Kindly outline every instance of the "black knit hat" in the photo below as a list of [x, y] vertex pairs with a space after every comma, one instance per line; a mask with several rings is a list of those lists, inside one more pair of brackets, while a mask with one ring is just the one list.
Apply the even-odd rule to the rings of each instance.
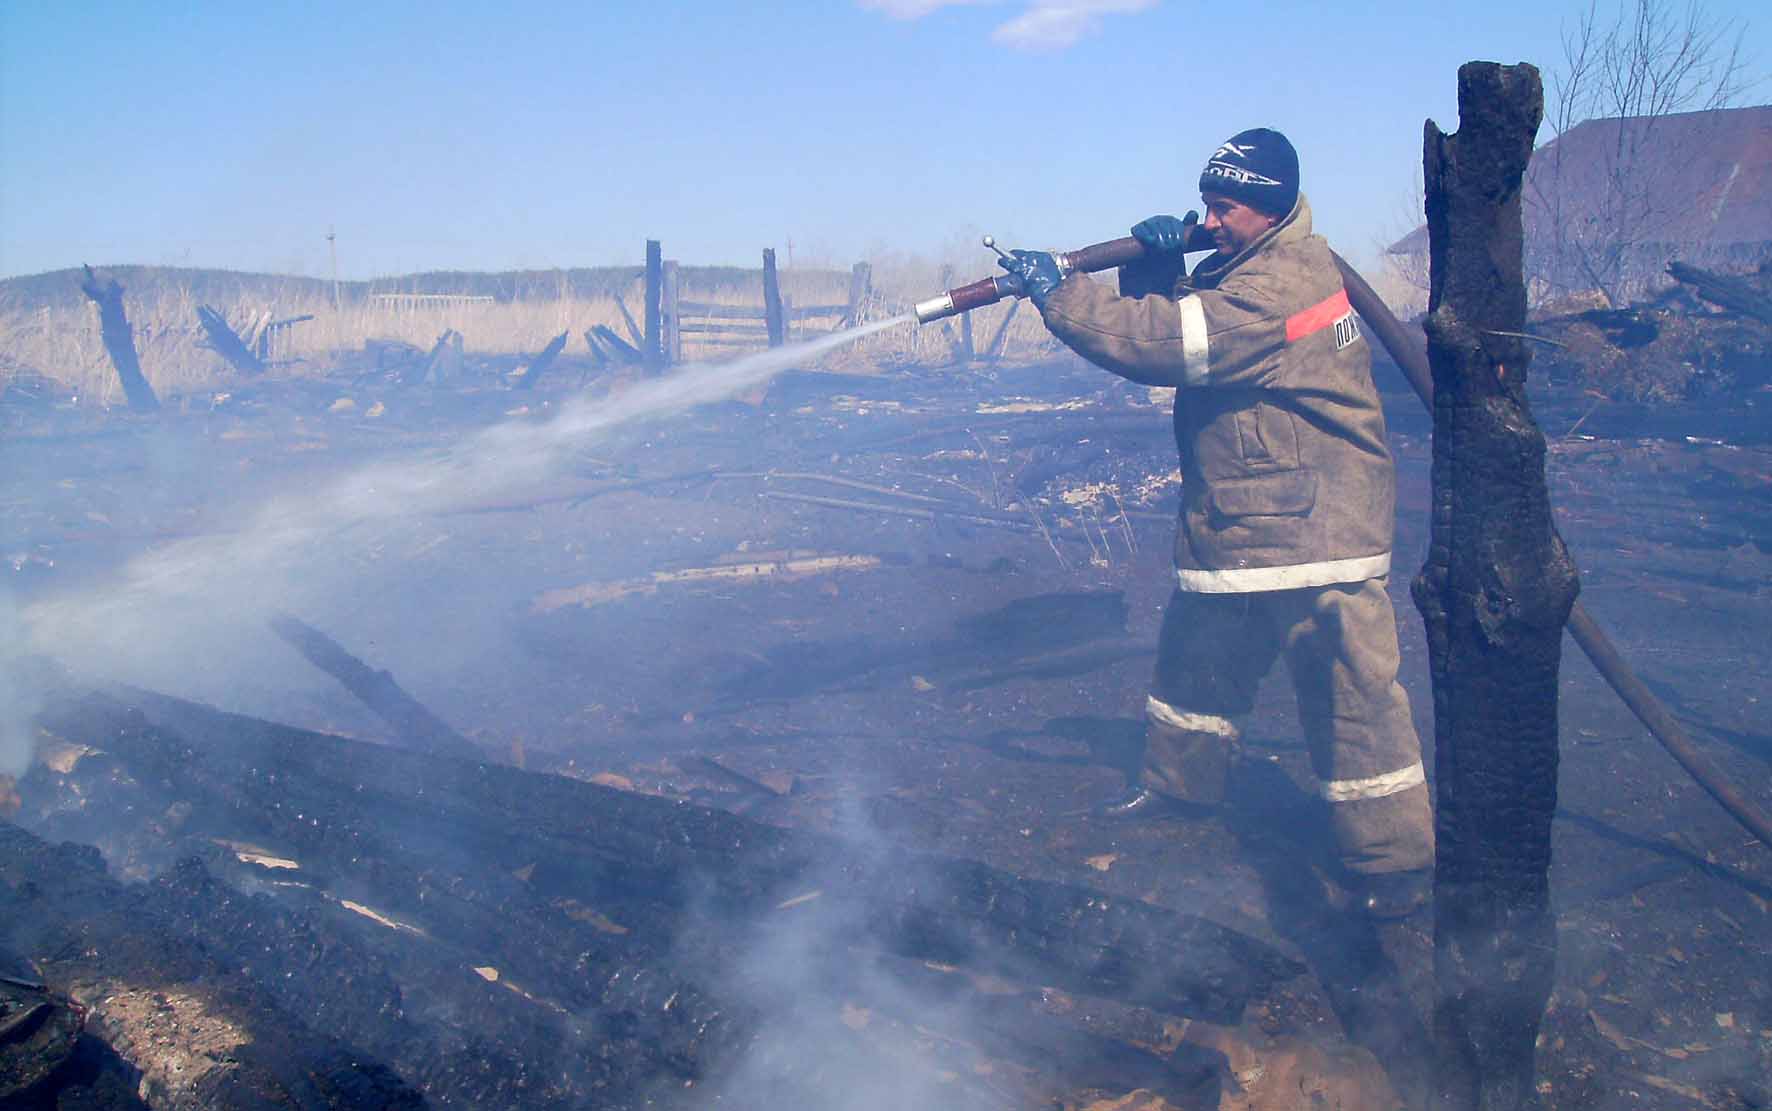
[[1290, 213], [1299, 193], [1299, 167], [1296, 151], [1284, 135], [1271, 129], [1257, 128], [1240, 132], [1225, 142], [1213, 153], [1201, 175], [1199, 186], [1201, 193], [1214, 193], [1230, 197], [1266, 214], [1282, 217]]

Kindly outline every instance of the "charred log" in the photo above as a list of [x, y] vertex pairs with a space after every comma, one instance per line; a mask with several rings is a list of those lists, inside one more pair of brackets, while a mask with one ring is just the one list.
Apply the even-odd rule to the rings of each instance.
[[1679, 282], [1692, 286], [1699, 296], [1718, 306], [1750, 317], [1768, 325], [1772, 325], [1772, 299], [1744, 278], [1718, 273], [1675, 261], [1668, 265], [1667, 272]]
[[102, 342], [117, 373], [131, 408], [140, 411], [153, 411], [159, 408], [158, 399], [142, 372], [132, 334], [122, 301], [123, 287], [112, 277], [101, 282], [87, 265], [81, 289], [98, 307]]
[[1413, 593], [1427, 625], [1434, 693], [1437, 796], [1435, 1106], [1449, 1110], [1535, 1107], [1534, 1043], [1554, 977], [1555, 934], [1548, 885], [1551, 824], [1556, 802], [1558, 673], [1562, 632], [1577, 591], [1577, 575], [1552, 522], [1544, 478], [1545, 443], [1524, 396], [1527, 367], [1520, 186], [1542, 111], [1541, 80], [1533, 67], [1469, 62], [1459, 72], [1460, 131], [1451, 137], [1426, 124], [1425, 161], [1432, 283], [1427, 329], [1434, 384], [1432, 544]]
[[200, 919], [207, 908], [188, 904], [178, 891], [165, 887], [126, 887], [107, 876], [98, 850], [70, 844], [53, 846], [7, 823], [0, 823], [0, 945], [34, 956], [47, 984], [73, 998], [88, 1011], [87, 1027], [140, 1073], [141, 1090], [152, 1106], [168, 1108], [420, 1108], [423, 1098], [359, 1049], [319, 1033], [277, 1007], [255, 981], [218, 961], [176, 926], [178, 921]]
[[264, 363], [246, 344], [218, 311], [207, 305], [198, 305], [196, 312], [211, 347], [237, 371], [250, 375], [262, 374], [266, 368]]
[[289, 615], [276, 615], [269, 622], [274, 631], [316, 667], [330, 675], [392, 727], [403, 742], [422, 751], [465, 759], [480, 759], [480, 750], [401, 688], [389, 671], [373, 669], [319, 630]]

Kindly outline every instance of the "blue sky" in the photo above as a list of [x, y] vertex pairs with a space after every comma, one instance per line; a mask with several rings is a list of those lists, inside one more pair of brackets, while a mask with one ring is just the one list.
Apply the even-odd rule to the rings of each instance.
[[[1423, 119], [1456, 127], [1455, 69], [1470, 58], [1557, 64], [1561, 27], [1572, 24], [1586, 0], [1347, 5], [1169, 0], [812, 0], [763, 6], [734, 2], [226, 4], [4, 2], [0, 4], [0, 277], [89, 263], [143, 263], [327, 274], [327, 228], [336, 228], [340, 275], [357, 278], [424, 269], [492, 269], [637, 263], [649, 236], [686, 264], [754, 264], [761, 247], [839, 266], [873, 253], [949, 254], [984, 230], [1013, 245], [1072, 246], [1120, 235], [1138, 218], [1197, 205], [1197, 172], [1216, 143], [1246, 126], [1277, 126], [1297, 144], [1319, 229], [1355, 260], [1402, 230], [1419, 163]], [[1772, 57], [1772, 18], [1748, 24], [1746, 46], [1762, 73]], [[1748, 19], [1753, 4], [1712, 1], [1713, 14]]]

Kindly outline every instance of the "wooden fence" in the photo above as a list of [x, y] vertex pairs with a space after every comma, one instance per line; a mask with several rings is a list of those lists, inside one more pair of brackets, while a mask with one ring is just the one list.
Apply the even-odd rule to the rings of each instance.
[[759, 348], [780, 346], [798, 335], [823, 334], [858, 323], [871, 290], [871, 265], [861, 261], [852, 266], [847, 299], [841, 303], [796, 305], [782, 292], [773, 248], [762, 251], [762, 303], [752, 305], [686, 300], [682, 295], [679, 263], [663, 258], [659, 240], [647, 240], [643, 326], [637, 326], [618, 297], [617, 302], [637, 340], [643, 363], [654, 373], [683, 361], [683, 347]]

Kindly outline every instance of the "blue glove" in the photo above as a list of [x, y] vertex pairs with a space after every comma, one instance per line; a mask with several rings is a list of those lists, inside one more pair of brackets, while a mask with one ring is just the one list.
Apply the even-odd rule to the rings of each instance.
[[1023, 294], [1033, 301], [1036, 307], [1043, 307], [1044, 301], [1062, 282], [1063, 275], [1053, 254], [1041, 251], [1013, 250], [1010, 258], [999, 258], [1000, 265], [1020, 282]]
[[1185, 218], [1178, 218], [1171, 215], [1156, 215], [1140, 222], [1131, 228], [1131, 233], [1150, 253], [1165, 253], [1184, 250], [1198, 221], [1198, 214], [1190, 209]]

